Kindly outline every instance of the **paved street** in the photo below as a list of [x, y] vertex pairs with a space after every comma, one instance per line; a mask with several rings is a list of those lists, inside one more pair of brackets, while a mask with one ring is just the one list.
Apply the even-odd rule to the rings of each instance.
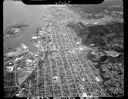
[[[74, 31], [70, 30], [70, 28], [66, 27], [67, 22], [64, 22], [71, 17], [72, 11], [71, 13], [65, 8], [59, 8], [60, 12], [54, 13], [55, 15], [53, 15], [52, 13], [51, 17], [48, 22], [50, 22], [50, 25], [47, 30], [48, 30], [51, 35], [52, 39], [52, 43], [46, 46], [48, 51], [52, 51], [54, 49], [50, 49], [52, 44], [53, 45], [54, 45], [56, 51], [54, 52], [55, 51], [51, 52], [55, 55], [48, 55], [44, 63], [44, 60], [39, 60], [39, 62], [37, 66], [37, 69], [35, 73], [36, 76], [32, 76], [33, 81], [32, 79], [31, 83], [34, 88], [34, 90], [33, 87], [28, 88], [30, 89], [28, 93], [29, 95], [31, 91], [32, 96], [33, 95], [37, 95], [45, 97], [62, 97], [62, 96], [66, 97], [68, 96], [73, 97], [77, 97], [82, 96], [86, 93], [87, 96], [96, 95], [101, 95], [99, 94], [103, 95], [103, 92], [98, 83], [95, 76], [91, 70], [91, 69], [87, 61], [86, 57], [80, 49], [79, 48], [83, 45], [79, 44], [80, 45], [76, 44], [75, 38], [76, 36]], [[72, 18], [72, 21], [77, 20]], [[96, 89], [99, 92], [96, 94]], [[60, 14], [58, 15], [55, 14]], [[64, 13], [63, 11], [64, 9]]]
[[[36, 53], [28, 52], [24, 55], [29, 58], [29, 59], [20, 57], [16, 59], [13, 59], [16, 61], [15, 64], [14, 70], [11, 75], [7, 78], [12, 83], [9, 85], [7, 85], [5, 80], [5, 86], [4, 87], [7, 92], [8, 88], [14, 88], [12, 89], [16, 91], [10, 96], [15, 96], [15, 93], [16, 94], [21, 97], [34, 97], [38, 96], [43, 97], [57, 97], [55, 98], [64, 97], [82, 97], [101, 96], [105, 96], [104, 90], [102, 89], [100, 83], [101, 85], [102, 80], [100, 79], [99, 72], [88, 59], [87, 56], [88, 51], [92, 50], [92, 49], [82, 44], [81, 41], [80, 37], [78, 37], [76, 33], [73, 29], [68, 26], [69, 23], [74, 23], [83, 22], [84, 24], [88, 24], [89, 20], [84, 20], [76, 13], [69, 9], [65, 6], [47, 6], [46, 8], [41, 11], [41, 14], [44, 10], [48, 10], [43, 12], [47, 12], [47, 17], [43, 15], [41, 19], [39, 19], [41, 24], [37, 27], [37, 30], [33, 31], [33, 36], [31, 39], [31, 43], [38, 49], [34, 52]], [[23, 62], [20, 63], [20, 59], [23, 59]], [[30, 58], [34, 60], [32, 64]], [[95, 21], [93, 22], [91, 19], [91, 23], [92, 25]], [[28, 65], [26, 65], [26, 62], [28, 62]], [[29, 65], [30, 62], [32, 65]], [[9, 77], [11, 78], [13, 79], [9, 79]], [[6, 72], [5, 75], [7, 75]]]

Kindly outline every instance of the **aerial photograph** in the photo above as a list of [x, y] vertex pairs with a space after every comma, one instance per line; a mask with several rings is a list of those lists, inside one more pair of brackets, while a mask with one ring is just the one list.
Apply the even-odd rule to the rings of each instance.
[[106, 0], [99, 4], [62, 4], [32, 5], [28, 5], [19, 0], [4, 0], [3, 5], [3, 65], [3, 81], [4, 97], [9, 98], [13, 98], [24, 97], [28, 99], [46, 99], [52, 97], [55, 99], [68, 99], [71, 97], [73, 99], [76, 97], [81, 97], [81, 99], [96, 99], [104, 97], [124, 97], [124, 44], [123, 37], [124, 33], [123, 6], [123, 0]]

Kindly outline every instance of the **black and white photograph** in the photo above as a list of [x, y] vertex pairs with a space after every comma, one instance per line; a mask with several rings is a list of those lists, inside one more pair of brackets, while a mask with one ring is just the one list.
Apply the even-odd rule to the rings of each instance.
[[50, 4], [30, 5], [23, 3], [22, 0], [4, 0], [3, 5], [3, 71], [4, 98], [20, 98], [24, 97], [28, 99], [46, 99], [53, 96], [53, 99], [67, 99], [79, 97], [82, 99], [97, 99], [103, 97], [124, 97], [124, 31], [123, 6], [123, 0], [105, 0], [99, 4], [70, 4], [70, 2], [62, 2], [54, 4]]

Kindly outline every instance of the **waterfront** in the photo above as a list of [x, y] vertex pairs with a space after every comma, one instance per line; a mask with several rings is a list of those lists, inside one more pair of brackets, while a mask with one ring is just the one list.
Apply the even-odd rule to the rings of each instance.
[[[5, 48], [10, 48], [10, 53], [7, 53], [4, 57], [4, 97], [14, 97], [16, 96], [32, 98], [39, 97], [53, 97], [57, 99], [61, 97], [93, 97], [120, 96], [124, 96], [124, 86], [123, 82], [124, 78], [123, 53], [123, 48], [119, 47], [122, 43], [123, 39], [122, 37], [123, 33], [123, 22], [118, 27], [118, 22], [114, 24], [109, 19], [113, 14], [111, 11], [109, 15], [105, 17], [111, 16], [109, 18], [104, 19], [104, 21], [100, 19], [96, 20], [91, 17], [91, 20], [86, 18], [81, 19], [81, 16], [77, 13], [75, 13], [66, 6], [26, 6], [17, 1], [12, 3], [7, 4], [4, 19], [5, 17], [4, 28], [8, 26], [15, 24], [19, 22], [23, 22], [29, 25], [28, 29], [26, 29], [24, 33], [16, 38], [11, 39], [3, 43], [6, 45]], [[36, 54], [31, 52], [34, 48], [37, 53]], [[104, 16], [108, 13], [102, 13]], [[83, 25], [88, 24], [88, 22], [92, 25]], [[17, 51], [12, 53], [11, 50]], [[118, 16], [118, 14], [114, 14], [114, 16]], [[19, 47], [15, 49], [16, 45]], [[105, 23], [107, 24], [103, 24], [102, 21]], [[110, 24], [107, 23], [109, 20]], [[18, 4], [14, 6], [13, 4]], [[9, 9], [9, 4], [11, 6]], [[95, 9], [92, 7], [93, 11]], [[33, 47], [36, 46], [37, 48]]]
[[[4, 12], [4, 28], [5, 30], [8, 26], [16, 24], [22, 22], [30, 26], [24, 31], [26, 33], [24, 33], [18, 37], [15, 38], [7, 41], [5, 42], [4, 43], [4, 53], [6, 53], [8, 49], [8, 48], [13, 47], [14, 48], [20, 45], [20, 43], [25, 43], [33, 52], [36, 49], [31, 43], [29, 38], [31, 38], [37, 27], [41, 26], [42, 24], [43, 26], [43, 22], [41, 20], [43, 15], [46, 15], [46, 10], [45, 10], [46, 8], [42, 6], [35, 6], [37, 5], [33, 6], [28, 6], [19, 1], [14, 1], [16, 2], [10, 1], [6, 1], [4, 2], [4, 6], [3, 10], [4, 8], [3, 14]], [[41, 9], [44, 8], [44, 10]], [[35, 13], [36, 11], [36, 15]]]

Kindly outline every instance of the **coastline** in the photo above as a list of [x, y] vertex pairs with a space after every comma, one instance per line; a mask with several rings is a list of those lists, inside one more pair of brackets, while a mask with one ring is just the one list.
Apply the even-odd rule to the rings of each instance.
[[[25, 34], [25, 29], [29, 26], [26, 24], [13, 24], [15, 25], [8, 26], [4, 31], [4, 38], [3, 36], [4, 40], [4, 41], [8, 41], [9, 40], [17, 37], [23, 34], [24, 32]], [[17, 31], [13, 30], [11, 29], [17, 29]], [[9, 35], [8, 36], [8, 37], [5, 36]]]

